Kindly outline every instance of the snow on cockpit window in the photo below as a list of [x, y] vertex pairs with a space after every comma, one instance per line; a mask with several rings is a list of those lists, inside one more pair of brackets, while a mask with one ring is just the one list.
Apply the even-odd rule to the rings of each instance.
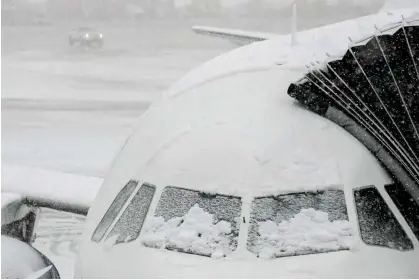
[[138, 189], [136, 194], [132, 198], [129, 204], [120, 217], [112, 229], [107, 237], [108, 240], [112, 237], [116, 238], [115, 244], [125, 242], [129, 242], [137, 239], [143, 226], [144, 221], [146, 217], [155, 192], [155, 186], [145, 183]]
[[138, 184], [138, 181], [130, 180], [122, 189], [117, 195], [112, 203], [108, 209], [92, 235], [91, 240], [98, 243], [102, 240], [108, 230], [115, 219], [134, 191]]
[[353, 241], [352, 231], [348, 218], [345, 200], [343, 190], [334, 189], [321, 191], [297, 193], [276, 196], [260, 197], [254, 199], [251, 208], [251, 218], [249, 228], [249, 233], [247, 246], [249, 250], [262, 258], [273, 258], [343, 250], [349, 249]]
[[360, 230], [362, 240], [367, 244], [381, 246], [401, 250], [401, 251], [413, 249], [413, 245], [401, 226], [376, 188], [372, 186], [370, 187], [362, 188], [354, 191], [354, 195]]
[[228, 255], [235, 250], [237, 246], [241, 212], [241, 198], [237, 197], [218, 194], [211, 194], [198, 191], [168, 186], [164, 189], [159, 202], [154, 216], [145, 228], [145, 232], [143, 236], [143, 244], [148, 247], [158, 248], [211, 257], [220, 258]]

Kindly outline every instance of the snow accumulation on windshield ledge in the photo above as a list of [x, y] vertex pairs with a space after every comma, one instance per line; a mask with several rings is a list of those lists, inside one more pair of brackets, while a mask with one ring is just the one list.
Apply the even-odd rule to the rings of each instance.
[[349, 249], [353, 240], [349, 221], [343, 220], [337, 220], [330, 222], [328, 217], [328, 213], [310, 208], [308, 209], [303, 209], [291, 219], [278, 224], [271, 220], [259, 222], [258, 237], [255, 245], [258, 252], [259, 257], [267, 259], [277, 257], [334, 251]]
[[231, 244], [232, 224], [224, 220], [214, 223], [213, 215], [200, 208], [197, 203], [182, 217], [178, 217], [165, 221], [163, 217], [153, 217], [145, 236], [143, 242], [146, 246], [158, 248], [172, 248], [184, 252], [209, 256], [216, 258], [221, 258], [231, 253], [236, 248]]
[[284, 195], [263, 197], [258, 197], [253, 201], [249, 231], [249, 235], [247, 247], [252, 252], [263, 258], [270, 258], [336, 251], [350, 249], [353, 239], [351, 228], [348, 218], [344, 194], [343, 190], [324, 190], [326, 191], [296, 193]]
[[237, 248], [241, 211], [241, 198], [217, 194], [211, 194], [198, 191], [174, 187], [166, 187], [162, 194], [161, 198], [157, 207], [155, 215], [149, 224], [147, 225], [143, 240], [143, 244], [148, 247], [159, 248], [193, 254], [216, 258], [221, 258], [230, 254]]
[[[252, 204], [251, 218], [249, 227], [248, 250], [265, 259], [279, 257], [319, 253], [350, 249], [353, 243], [352, 229], [348, 219], [343, 190], [326, 190], [324, 191], [310, 192], [255, 198]], [[216, 194], [210, 195], [196, 191], [171, 187], [167, 187], [157, 208], [156, 215], [151, 219], [146, 227], [142, 242], [146, 247], [159, 248], [217, 258], [222, 258], [231, 254], [237, 247], [241, 207], [240, 198], [230, 197]]]

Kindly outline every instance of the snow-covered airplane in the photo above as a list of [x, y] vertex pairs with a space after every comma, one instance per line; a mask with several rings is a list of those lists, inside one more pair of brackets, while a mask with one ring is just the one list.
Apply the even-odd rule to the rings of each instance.
[[[250, 278], [414, 278], [419, 277], [419, 161], [418, 113], [419, 109], [419, 5], [410, 5], [404, 9], [397, 7], [369, 16], [284, 36], [261, 39], [246, 33], [245, 40], [258, 41], [222, 55], [193, 70], [170, 88], [162, 101], [155, 104], [142, 116], [135, 133], [128, 140], [96, 195], [65, 200], [65, 195], [9, 195], [2, 207], [2, 234], [18, 238], [27, 243], [31, 242], [35, 207], [44, 206], [80, 213], [88, 213], [74, 275], [81, 278]], [[3, 213], [6, 208], [11, 218], [3, 224]], [[44, 272], [39, 265], [33, 268], [33, 275]], [[228, 30], [218, 31], [224, 34], [238, 33]], [[44, 267], [51, 266], [51, 261], [46, 259]], [[59, 274], [51, 270], [50, 278]], [[92, 184], [97, 185], [99, 181], [92, 179]]]

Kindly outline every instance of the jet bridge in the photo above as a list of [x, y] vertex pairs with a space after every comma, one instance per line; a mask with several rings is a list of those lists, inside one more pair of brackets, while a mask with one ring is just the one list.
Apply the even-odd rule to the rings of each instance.
[[368, 148], [386, 168], [395, 180], [404, 186], [415, 201], [419, 204], [419, 13], [411, 17], [381, 28], [376, 28], [375, 34], [357, 41], [350, 39], [348, 50], [341, 54], [333, 56], [329, 55], [326, 61], [313, 63], [307, 66], [308, 71], [300, 80], [290, 85], [287, 93], [309, 109], [322, 116], [331, 120], [349, 132]]

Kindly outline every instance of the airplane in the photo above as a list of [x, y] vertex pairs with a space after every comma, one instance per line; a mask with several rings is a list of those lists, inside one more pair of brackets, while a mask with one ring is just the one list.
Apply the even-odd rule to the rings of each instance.
[[[191, 71], [169, 89], [163, 100], [152, 105], [139, 121], [136, 131], [128, 140], [104, 180], [85, 177], [84, 182], [90, 182], [98, 192], [87, 197], [75, 197], [69, 192], [37, 195], [21, 188], [19, 194], [9, 194], [4, 204], [2, 195], [2, 235], [21, 240], [30, 250], [38, 207], [48, 207], [75, 213], [88, 214], [75, 268], [75, 278], [371, 278], [419, 278], [419, 194], [418, 171], [417, 104], [419, 72], [418, 43], [419, 5], [393, 10], [306, 31], [260, 40], [224, 54]], [[45, 267], [35, 267], [32, 275], [45, 274], [45, 269], [51, 266], [49, 278], [59, 278], [59, 270], [40, 252]], [[389, 109], [389, 100], [371, 98], [378, 91], [385, 96], [391, 90], [400, 94], [395, 112]], [[370, 66], [381, 67], [384, 88], [378, 86]], [[388, 42], [404, 42], [406, 49], [394, 48], [397, 52], [389, 54]], [[355, 91], [353, 77], [364, 77], [358, 84], [365, 86]], [[393, 61], [399, 57], [405, 70], [393, 67]], [[401, 85], [397, 78], [412, 79], [411, 86]], [[386, 46], [380, 48], [370, 42], [385, 42]], [[9, 220], [3, 224], [4, 211]], [[348, 53], [354, 56], [348, 63]]]

